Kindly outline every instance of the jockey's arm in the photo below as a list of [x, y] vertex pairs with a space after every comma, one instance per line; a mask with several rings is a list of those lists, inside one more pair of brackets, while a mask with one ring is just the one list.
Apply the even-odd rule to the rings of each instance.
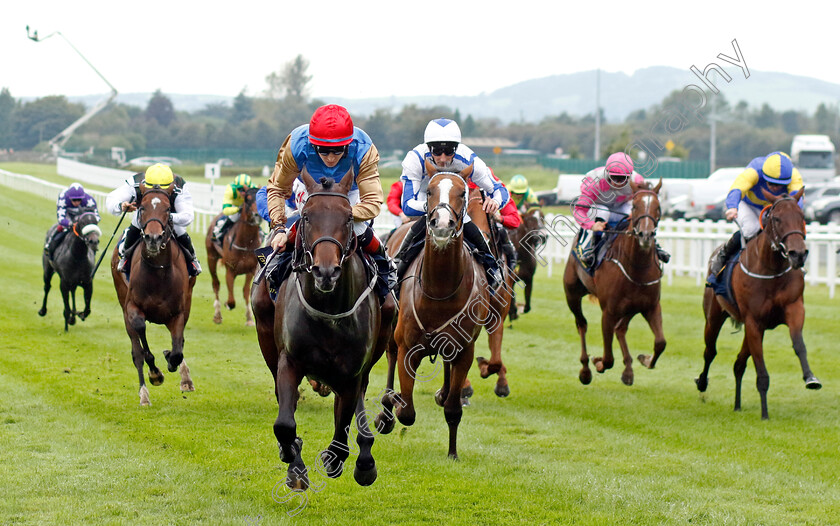
[[98, 223], [101, 219], [96, 201], [92, 196], [87, 196], [84, 201], [84, 206], [92, 211], [95, 215]]
[[233, 189], [232, 185], [227, 185], [225, 188], [225, 192], [223, 200], [222, 209], [223, 214], [227, 216], [233, 215], [239, 212], [240, 208], [239, 204], [236, 203], [238, 197], [238, 193]]
[[[136, 193], [132, 184], [127, 181], [125, 183], [109, 193], [106, 199], [106, 210], [113, 215], [118, 216], [122, 214], [123, 210], [123, 203], [133, 203], [136, 197]], [[131, 207], [129, 211], [134, 210]]]
[[66, 203], [64, 197], [64, 192], [61, 192], [58, 198], [57, 205], [56, 216], [57, 214], [57, 223], [64, 227], [69, 227], [71, 223], [67, 216]]
[[484, 210], [489, 213], [493, 213], [504, 206], [509, 201], [509, 194], [507, 190], [500, 182], [495, 180], [486, 164], [480, 158], [475, 157], [473, 164], [473, 172], [471, 177], [472, 181], [484, 191], [495, 203], [495, 209], [489, 210], [486, 202]]
[[740, 202], [747, 192], [755, 186], [759, 181], [759, 174], [754, 168], [748, 168], [736, 177], [732, 184], [725, 200], [725, 208], [727, 211], [735, 209], [737, 214], [737, 210]]
[[174, 201], [174, 211], [171, 213], [172, 223], [177, 226], [186, 227], [190, 225], [194, 219], [194, 212], [193, 201], [190, 193], [184, 188], [182, 188], [181, 193], [177, 195]]
[[595, 215], [593, 206], [598, 195], [597, 186], [598, 188], [598, 179], [590, 177], [585, 177], [580, 186], [581, 193], [578, 197], [574, 205], [573, 217], [580, 226], [585, 229], [593, 229]]
[[[787, 191], [788, 195], [793, 195], [801, 189], [803, 188], [804, 184], [801, 174], [797, 168], [794, 168], [792, 174], [791, 182], [788, 184]], [[802, 210], [804, 207], [804, 193], [803, 196], [799, 199], [798, 204]]]
[[267, 202], [271, 228], [286, 227], [285, 201], [292, 195], [292, 184], [300, 173], [299, 169], [289, 146], [292, 135], [288, 135], [280, 149], [275, 164], [274, 170], [267, 184]]
[[419, 192], [423, 181], [423, 161], [420, 155], [415, 149], [408, 152], [402, 164], [403, 169], [400, 179], [403, 183], [403, 190], [401, 200], [402, 211], [409, 217], [417, 217], [425, 215], [426, 195]]
[[376, 218], [379, 214], [384, 198], [378, 168], [379, 161], [380, 157], [375, 145], [371, 145], [369, 150], [364, 156], [360, 164], [359, 173], [356, 178], [356, 182], [359, 189], [360, 197], [360, 202], [352, 207], [353, 218], [357, 221], [367, 221]]

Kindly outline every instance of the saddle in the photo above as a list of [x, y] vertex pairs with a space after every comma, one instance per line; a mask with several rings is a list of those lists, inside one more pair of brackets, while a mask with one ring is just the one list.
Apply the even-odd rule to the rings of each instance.
[[722, 296], [728, 303], [735, 304], [734, 295], [731, 284], [734, 267], [739, 262], [743, 249], [741, 249], [725, 263], [723, 270], [716, 276], [711, 274], [707, 277], [705, 286], [713, 289], [716, 296]]
[[622, 230], [627, 224], [627, 220], [623, 220], [615, 225], [608, 225], [608, 228], [613, 231], [602, 234], [593, 238], [593, 248], [595, 255], [594, 263], [590, 267], [586, 267], [580, 259], [581, 245], [581, 236], [580, 231], [575, 239], [575, 248], [572, 252], [580, 265], [590, 276], [594, 276], [595, 271], [597, 270], [606, 258], [608, 252], [614, 242], [621, 233], [617, 231]]

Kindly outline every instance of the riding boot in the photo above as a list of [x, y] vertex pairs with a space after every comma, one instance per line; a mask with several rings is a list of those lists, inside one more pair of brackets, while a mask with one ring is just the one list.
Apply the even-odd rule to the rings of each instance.
[[368, 226], [365, 232], [360, 236], [358, 240], [364, 252], [370, 255], [376, 264], [378, 276], [376, 287], [380, 302], [384, 301], [390, 290], [394, 289], [397, 283], [397, 278], [396, 267], [387, 254], [384, 246], [375, 235], [374, 231]]
[[493, 255], [483, 235], [479, 229], [472, 221], [464, 225], [464, 237], [477, 249], [481, 256], [482, 263], [485, 268], [489, 287], [493, 290], [502, 283], [502, 276], [498, 266], [498, 262]]
[[121, 272], [127, 273], [127, 262], [130, 251], [140, 239], [141, 233], [140, 229], [131, 224], [124, 232], [123, 237], [118, 246], [118, 254], [120, 259], [118, 265], [117, 270]]
[[228, 216], [224, 215], [216, 222], [214, 227], [213, 234], [213, 240], [216, 241], [221, 242], [223, 239], [230, 221]]
[[193, 277], [199, 275], [202, 271], [202, 269], [197, 258], [191, 239], [188, 232], [176, 237], [178, 242], [184, 250], [183, 250], [187, 265], [189, 275]]
[[717, 253], [711, 263], [709, 271], [711, 276], [717, 276], [723, 269], [727, 261], [741, 249], [741, 231], [736, 231]]
[[656, 251], [658, 259], [663, 263], [669, 263], [671, 255], [660, 246], [658, 242], [656, 242]]
[[581, 229], [580, 239], [576, 248], [578, 259], [585, 268], [590, 268], [595, 262], [595, 234], [597, 233], [587, 229]]
[[426, 232], [426, 219], [422, 218], [414, 222], [414, 223], [406, 234], [397, 253], [395, 255], [393, 259], [396, 265], [397, 279], [401, 279], [404, 275], [413, 259], [421, 252], [422, 245], [415, 247], [414, 246], [418, 241], [425, 238]]
[[54, 231], [52, 235], [47, 241], [45, 245], [45, 251], [49, 259], [52, 259], [54, 253], [56, 249], [60, 244], [67, 233], [67, 229], [60, 227]]

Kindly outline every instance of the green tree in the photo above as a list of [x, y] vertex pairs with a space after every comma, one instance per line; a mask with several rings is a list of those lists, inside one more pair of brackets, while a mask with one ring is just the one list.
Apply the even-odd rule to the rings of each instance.
[[782, 129], [787, 133], [792, 134], [799, 134], [802, 128], [801, 122], [802, 122], [800, 113], [794, 110], [789, 110], [782, 113], [780, 117]]
[[20, 149], [32, 149], [41, 142], [48, 141], [83, 115], [85, 111], [83, 104], [72, 104], [63, 96], [47, 96], [25, 104], [16, 111], [15, 128], [16, 141]]
[[9, 89], [4, 87], [0, 92], [0, 149], [6, 149], [15, 147], [14, 138], [14, 115], [16, 103], [14, 98], [12, 97]]
[[173, 104], [167, 96], [163, 95], [159, 88], [153, 94], [146, 108], [145, 113], [147, 118], [156, 121], [161, 127], [169, 127], [175, 118], [175, 113]]
[[761, 108], [756, 114], [753, 119], [754, 125], [758, 128], [764, 129], [776, 127], [779, 121], [778, 114], [766, 103], [764, 103]]
[[312, 76], [306, 74], [310, 64], [302, 55], [298, 55], [292, 60], [286, 63], [280, 72], [273, 72], [266, 77], [268, 87], [265, 94], [270, 98], [277, 99], [283, 96], [288, 100], [303, 102], [308, 98], [308, 84], [311, 80]]
[[253, 107], [253, 100], [245, 94], [245, 90], [243, 89], [234, 100], [233, 105], [233, 109], [231, 117], [231, 121], [236, 124], [252, 119], [256, 116]]
[[836, 113], [830, 109], [825, 103], [821, 103], [818, 107], [814, 115], [814, 128], [817, 133], [826, 134], [832, 133], [835, 129]]

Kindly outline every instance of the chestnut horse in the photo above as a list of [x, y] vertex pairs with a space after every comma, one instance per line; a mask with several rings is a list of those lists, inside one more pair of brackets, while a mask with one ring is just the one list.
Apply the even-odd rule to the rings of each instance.
[[[526, 213], [519, 213], [522, 221], [517, 228], [510, 230], [510, 238], [517, 252], [517, 265], [516, 272], [517, 280], [524, 284], [524, 313], [531, 311], [531, 298], [533, 287], [533, 278], [536, 272], [537, 260], [537, 254], [541, 246], [546, 243], [547, 237], [544, 231], [545, 223], [541, 208], [533, 205]], [[510, 314], [511, 320], [515, 319], [517, 314], [515, 305], [511, 307]]]
[[190, 314], [192, 292], [196, 278], [188, 276], [185, 258], [173, 234], [170, 198], [173, 187], [162, 189], [158, 186], [148, 187], [140, 185], [141, 196], [137, 212], [142, 234], [142, 244], [131, 254], [130, 269], [130, 281], [126, 282], [124, 274], [117, 269], [119, 258], [118, 247], [114, 249], [111, 262], [111, 271], [118, 298], [123, 310], [125, 326], [132, 345], [132, 358], [138, 373], [140, 403], [144, 406], [150, 405], [149, 393], [144, 380], [144, 362], [149, 366], [149, 381], [154, 385], [163, 384], [164, 376], [157, 367], [146, 337], [146, 322], [165, 325], [170, 332], [172, 349], [163, 351], [170, 372], [180, 371], [182, 391], [195, 391], [188, 366], [183, 358], [184, 330]]
[[785, 195], [778, 197], [765, 193], [765, 198], [771, 203], [763, 215], [763, 228], [758, 235], [748, 242], [732, 272], [731, 285], [734, 304], [714, 293], [712, 288], [705, 288], [703, 304], [706, 321], [705, 330], [704, 370], [695, 381], [699, 391], [704, 392], [708, 385], [708, 371], [716, 355], [716, 340], [727, 316], [745, 327], [743, 343], [734, 365], [735, 383], [735, 411], [741, 409], [741, 384], [748, 358], [752, 357], [756, 372], [756, 386], [760, 396], [762, 419], [768, 419], [767, 396], [769, 377], [763, 355], [763, 339], [765, 331], [783, 324], [788, 326], [795, 353], [799, 359], [806, 389], [819, 389], [823, 386], [812, 373], [808, 364], [806, 348], [802, 333], [805, 316], [803, 297], [804, 285], [804, 266], [808, 253], [805, 242], [805, 218], [797, 203], [804, 193], [804, 188], [792, 196]]
[[324, 177], [317, 184], [304, 167], [301, 176], [309, 194], [298, 223], [297, 242], [292, 275], [280, 285], [275, 302], [271, 301], [263, 279], [252, 288], [252, 298], [259, 343], [264, 359], [274, 378], [279, 411], [274, 427], [282, 461], [288, 464], [286, 483], [292, 489], [307, 489], [309, 481], [301, 454], [303, 442], [297, 435], [295, 416], [301, 380], [307, 376], [329, 387], [335, 394], [333, 439], [321, 457], [327, 476], [334, 478], [340, 476], [350, 451], [347, 444], [354, 413], [358, 432], [359, 455], [356, 461], [354, 477], [358, 484], [366, 486], [376, 481], [377, 473], [371, 450], [374, 440], [365, 415], [364, 399], [371, 369], [383, 353], [390, 333], [390, 323], [374, 291], [376, 275], [368, 276], [362, 259], [355, 248], [352, 208], [347, 196], [354, 179], [351, 170], [337, 183]]
[[[436, 402], [444, 408], [445, 419], [449, 428], [449, 457], [457, 459], [457, 430], [463, 413], [461, 395], [473, 359], [475, 342], [490, 311], [489, 294], [481, 265], [474, 260], [463, 241], [463, 227], [468, 204], [467, 179], [472, 171], [471, 167], [460, 173], [439, 172], [427, 160], [425, 169], [429, 175], [426, 221], [428, 225], [423, 252], [412, 262], [401, 285], [399, 314], [388, 358], [388, 391], [382, 398], [383, 411], [377, 416], [376, 426], [383, 433], [391, 432], [394, 424], [393, 406], [398, 405], [396, 416], [403, 425], [412, 425], [416, 418], [413, 397], [414, 382], [432, 379], [415, 376], [421, 360], [428, 355], [432, 364], [441, 355], [443, 362], [443, 386], [435, 395]], [[391, 256], [396, 252], [408, 226], [404, 225], [389, 238]], [[399, 367], [400, 395], [393, 393], [395, 365]]]
[[219, 298], [220, 282], [217, 275], [217, 264], [220, 259], [226, 268], [226, 281], [228, 296], [226, 303], [228, 310], [235, 308], [236, 303], [233, 292], [234, 282], [237, 276], [244, 274], [243, 296], [245, 303], [246, 326], [254, 326], [250, 304], [251, 298], [251, 283], [257, 268], [257, 261], [254, 250], [260, 247], [262, 239], [260, 225], [262, 220], [257, 211], [256, 196], [259, 187], [248, 189], [240, 210], [240, 217], [218, 243], [213, 241], [213, 230], [217, 220], [221, 218], [221, 213], [211, 223], [205, 238], [208, 266], [212, 281], [212, 286], [215, 297], [213, 321], [218, 324], [222, 323], [221, 305]]
[[629, 183], [633, 192], [631, 213], [626, 229], [617, 231], [619, 235], [608, 251], [604, 261], [591, 277], [573, 255], [577, 240], [572, 245], [572, 253], [568, 258], [563, 278], [567, 304], [573, 313], [582, 344], [580, 361], [582, 366], [578, 376], [582, 384], [590, 384], [592, 377], [586, 347], [587, 322], [581, 307], [581, 299], [589, 293], [599, 300], [602, 313], [603, 356], [591, 359], [598, 373], [602, 373], [613, 366], [614, 360], [612, 347], [613, 335], [617, 337], [622, 353], [625, 367], [621, 379], [625, 385], [632, 385], [634, 380], [631, 357], [626, 340], [626, 334], [630, 320], [636, 313], [641, 313], [648, 323], [655, 337], [653, 356], [639, 354], [638, 359], [645, 367], [652, 369], [666, 346], [662, 325], [660, 294], [662, 272], [656, 253], [655, 236], [661, 213], [658, 195], [662, 181], [651, 190], [646, 186], [636, 185], [631, 179]]
[[[101, 231], [98, 225], [97, 215], [92, 211], [87, 211], [80, 214], [70, 230], [55, 249], [51, 260], [45, 251], [42, 257], [44, 288], [44, 297], [42, 306], [38, 313], [41, 317], [47, 314], [47, 298], [50, 290], [52, 277], [57, 271], [60, 279], [60, 285], [64, 306], [64, 328], [66, 333], [70, 325], [74, 325], [76, 315], [83, 321], [90, 315], [93, 286], [93, 271], [95, 264], [95, 255], [98, 248]], [[75, 293], [78, 286], [83, 288], [85, 306], [83, 312], [77, 312]], [[56, 224], [48, 233], [47, 238], [57, 228]]]
[[[515, 282], [515, 278], [505, 263], [500, 240], [495, 228], [491, 223], [495, 223], [495, 219], [488, 216], [482, 208], [483, 200], [480, 189], [476, 188], [471, 190], [469, 196], [468, 213], [471, 219], [482, 232], [487, 239], [492, 252], [499, 262], [499, 267], [503, 277], [504, 287], [501, 283], [489, 298], [491, 307], [488, 318], [484, 325], [488, 338], [489, 347], [491, 355], [490, 360], [480, 356], [476, 358], [481, 378], [487, 378], [493, 374], [498, 374], [497, 382], [493, 392], [500, 397], [506, 397], [511, 394], [506, 375], [507, 371], [501, 357], [504, 328], [504, 321], [510, 309], [516, 309], [512, 302], [512, 293]], [[472, 390], [467, 379], [466, 393], [472, 395]]]

